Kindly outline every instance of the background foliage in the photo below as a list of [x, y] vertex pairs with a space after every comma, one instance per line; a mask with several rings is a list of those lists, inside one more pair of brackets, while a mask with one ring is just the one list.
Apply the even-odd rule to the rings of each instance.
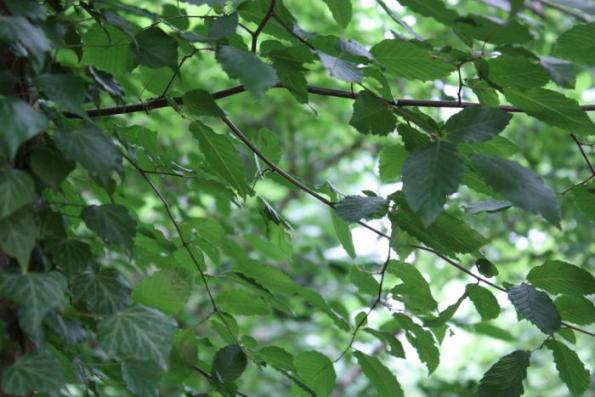
[[263, 395], [272, 396], [540, 396], [587, 395], [593, 391], [588, 363], [593, 363], [594, 268], [595, 174], [591, 161], [594, 105], [595, 9], [589, 0], [450, 0], [322, 0], [46, 1], [4, 0], [0, 2], [1, 71], [0, 76], [0, 395], [139, 396]]

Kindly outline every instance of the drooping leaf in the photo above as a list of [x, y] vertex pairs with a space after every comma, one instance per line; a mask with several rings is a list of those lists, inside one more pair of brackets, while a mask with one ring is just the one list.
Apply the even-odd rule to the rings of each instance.
[[534, 117], [550, 125], [566, 130], [571, 130], [575, 133], [580, 134], [590, 134], [595, 132], [595, 125], [574, 99], [567, 98], [563, 94], [542, 88], [534, 88], [524, 91], [509, 88], [503, 90], [506, 99], [529, 115]]
[[416, 350], [421, 361], [427, 366], [429, 374], [432, 374], [438, 366], [440, 362], [440, 352], [438, 348], [433, 334], [428, 330], [413, 321], [404, 314], [399, 313], [394, 315], [402, 327], [407, 331], [406, 336], [408, 341]]
[[135, 40], [130, 45], [130, 50], [134, 53], [136, 60], [140, 65], [144, 65], [152, 68], [169, 67], [172, 69], [177, 69], [178, 46], [177, 41], [171, 37], [158, 27], [153, 27], [143, 30], [135, 36]]
[[59, 273], [54, 272], [50, 273], [38, 273], [16, 274], [5, 273], [0, 276], [0, 296], [5, 299], [15, 303], [20, 307], [19, 316], [19, 323], [21, 328], [26, 331], [31, 338], [36, 339], [40, 338], [41, 325], [44, 318], [51, 310], [61, 307], [66, 303], [65, 297], [66, 279]]
[[365, 90], [358, 94], [353, 106], [353, 113], [351, 118], [349, 124], [356, 128], [359, 132], [365, 134], [386, 135], [395, 129], [396, 123], [396, 119], [393, 113], [387, 108], [388, 106], [384, 100], [378, 97], [369, 91]]
[[4, 370], [2, 374], [1, 381], [2, 391], [10, 395], [23, 396], [31, 395], [35, 392], [42, 393], [52, 393], [61, 389], [64, 385], [65, 380], [63, 368], [59, 360], [53, 355], [47, 352], [40, 351], [23, 356], [14, 361], [12, 365]]
[[299, 354], [294, 358], [294, 365], [298, 374], [303, 382], [316, 393], [316, 396], [323, 397], [329, 397], [335, 387], [336, 375], [333, 364], [326, 356], [319, 352], [315, 351], [307, 351]]
[[429, 284], [415, 266], [402, 262], [391, 260], [387, 268], [388, 272], [397, 276], [403, 282], [396, 286], [391, 290], [392, 294], [400, 296], [400, 300], [404, 302], [409, 309], [416, 312], [430, 312], [436, 310], [438, 305], [432, 295]]
[[55, 136], [55, 142], [57, 147], [64, 155], [67, 158], [78, 162], [86, 168], [92, 175], [96, 176], [104, 182], [110, 179], [113, 173], [122, 170], [122, 155], [111, 139], [95, 126], [91, 124], [86, 124], [77, 128], [70, 130], [59, 130]]
[[480, 382], [477, 394], [478, 397], [520, 397], [524, 392], [523, 382], [527, 375], [527, 370], [531, 353], [524, 351], [515, 351], [501, 358], [486, 372]]
[[318, 50], [317, 54], [321, 63], [328, 71], [330, 75], [338, 79], [351, 83], [358, 83], [362, 81], [363, 77], [363, 72], [359, 69], [357, 64], [325, 53]]
[[559, 57], [588, 65], [595, 66], [595, 38], [595, 21], [587, 24], [575, 24], [572, 28], [565, 32], [557, 39], [556, 43], [555, 54]]
[[595, 294], [595, 278], [590, 272], [571, 264], [557, 260], [549, 260], [540, 266], [532, 268], [527, 276], [527, 280], [534, 286], [545, 290], [553, 294], [567, 294], [571, 295], [580, 294], [586, 295]]
[[104, 205], [94, 205], [85, 207], [82, 212], [81, 216], [87, 227], [96, 233], [104, 241], [108, 244], [118, 244], [132, 249], [133, 242], [136, 232], [136, 222], [129, 213], [127, 207], [120, 205], [110, 204]]
[[176, 325], [175, 321], [156, 310], [139, 305], [134, 305], [119, 311], [99, 322], [98, 327], [98, 339], [100, 344], [109, 356], [121, 358], [153, 362], [165, 369], [172, 344], [172, 338]]
[[580, 359], [576, 352], [575, 352], [562, 343], [552, 339], [550, 339], [545, 342], [545, 346], [552, 351], [555, 364], [561, 379], [566, 385], [573, 396], [581, 396], [586, 392], [589, 387], [590, 381], [590, 373]]
[[17, 259], [21, 269], [26, 270], [29, 265], [29, 260], [31, 252], [39, 235], [39, 229], [35, 222], [31, 207], [26, 206], [6, 217], [0, 219], [0, 248], [8, 255]]
[[35, 199], [35, 192], [33, 180], [29, 174], [23, 171], [15, 169], [5, 169], [0, 171], [0, 218], [3, 218], [26, 205], [30, 204]]
[[534, 213], [541, 214], [546, 220], [555, 225], [559, 225], [560, 221], [560, 211], [557, 199], [553, 191], [542, 182], [541, 178], [529, 170], [514, 162], [500, 158], [495, 157], [477, 156], [472, 157], [472, 164], [473, 168], [493, 189], [515, 205]]
[[128, 305], [130, 293], [130, 288], [120, 273], [113, 269], [107, 269], [96, 272], [89, 270], [78, 274], [73, 277], [71, 281], [71, 289], [75, 300], [83, 302], [89, 311], [102, 315], [110, 314], [114, 313]]
[[572, 294], [574, 295], [561, 295], [555, 299], [555, 305], [563, 320], [576, 324], [587, 325], [591, 324], [595, 322], [595, 305], [588, 299], [582, 296]]
[[362, 219], [372, 219], [382, 217], [386, 212], [388, 207], [388, 203], [384, 198], [376, 196], [348, 196], [335, 205], [336, 211], [339, 216], [349, 223], [355, 223]]
[[365, 375], [370, 381], [376, 391], [376, 395], [380, 397], [398, 397], [404, 395], [400, 385], [398, 381], [388, 368], [383, 365], [378, 358], [356, 351], [354, 354]]
[[497, 108], [479, 107], [470, 107], [466, 108], [449, 118], [446, 123], [444, 128], [448, 135], [448, 139], [458, 143], [463, 142], [469, 143], [486, 141], [492, 138], [505, 129], [512, 117], [509, 113]]
[[520, 315], [538, 327], [543, 332], [550, 335], [557, 331], [561, 325], [561, 318], [553, 302], [546, 293], [537, 290], [528, 284], [523, 283], [508, 290], [508, 297], [513, 304]]
[[12, 160], [21, 144], [43, 131], [47, 128], [48, 122], [45, 116], [35, 110], [24, 101], [11, 97], [0, 96], [0, 118], [3, 122], [3, 126], [0, 130], [0, 156], [6, 160]]
[[201, 123], [196, 121], [191, 124], [190, 129], [194, 137], [198, 140], [201, 150], [214, 172], [233, 186], [242, 197], [251, 194], [251, 189], [247, 184], [244, 172], [244, 167], [238, 151], [234, 147], [232, 142], [227, 136], [216, 134], [212, 129]]
[[221, 383], [232, 382], [238, 378], [239, 378], [246, 368], [247, 364], [247, 356], [239, 345], [229, 345], [217, 351], [213, 360], [211, 375], [217, 381]]
[[388, 39], [382, 41], [374, 46], [371, 51], [375, 59], [384, 66], [392, 73], [399, 77], [410, 79], [429, 80], [433, 80], [446, 76], [456, 69], [454, 65], [448, 63], [433, 56], [430, 51], [412, 43], [393, 39]]
[[221, 46], [216, 53], [216, 58], [230, 78], [236, 78], [240, 80], [252, 94], [257, 99], [261, 97], [266, 90], [277, 83], [277, 75], [273, 67], [265, 63], [252, 53], [230, 46]]
[[501, 310], [497, 300], [493, 294], [487, 289], [475, 284], [468, 284], [466, 287], [466, 291], [467, 295], [474, 305], [481, 317], [483, 321], [491, 320], [499, 316]]
[[351, 0], [323, 0], [331, 12], [336, 23], [343, 28], [347, 27], [347, 26], [351, 20], [352, 14], [352, 7]]
[[414, 152], [408, 156], [403, 165], [403, 190], [409, 206], [420, 215], [425, 226], [432, 224], [442, 212], [447, 196], [456, 192], [462, 180], [465, 170], [464, 160], [457, 153], [457, 146], [444, 141], [438, 141], [423, 149]]

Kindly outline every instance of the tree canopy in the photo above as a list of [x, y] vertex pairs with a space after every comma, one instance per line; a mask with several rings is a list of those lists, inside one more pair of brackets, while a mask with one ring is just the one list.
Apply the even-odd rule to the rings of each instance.
[[589, 365], [594, 360], [595, 172], [591, 158], [595, 141], [595, 8], [590, 0], [146, 0], [0, 0], [0, 396], [478, 396], [582, 396], [594, 392]]

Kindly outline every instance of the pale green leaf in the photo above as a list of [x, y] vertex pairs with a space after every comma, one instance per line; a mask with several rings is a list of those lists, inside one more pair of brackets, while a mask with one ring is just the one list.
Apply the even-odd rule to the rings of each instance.
[[130, 50], [129, 44], [131, 43], [130, 38], [120, 30], [108, 24], [101, 26], [98, 24], [94, 24], [81, 36], [84, 44], [81, 63], [92, 66], [109, 73], [117, 75], [123, 75], [133, 68], [133, 54]]
[[246, 290], [240, 289], [229, 289], [221, 292], [216, 296], [217, 303], [222, 310], [231, 314], [244, 315], [266, 315], [271, 313], [271, 306], [266, 300]]
[[134, 288], [132, 294], [132, 300], [137, 303], [147, 306], [155, 308], [168, 315], [175, 315], [183, 309], [190, 297], [193, 285], [192, 276], [188, 270], [184, 268], [167, 268], [160, 270], [145, 278], [138, 284]]
[[556, 42], [555, 54], [562, 58], [571, 60], [580, 63], [588, 65], [595, 66], [595, 21], [588, 24], [577, 24], [560, 36]]
[[305, 351], [294, 357], [294, 365], [298, 374], [303, 382], [316, 393], [316, 397], [329, 397], [335, 387], [336, 375], [333, 364], [326, 356], [319, 352], [313, 351]]
[[382, 148], [379, 154], [379, 174], [381, 182], [393, 182], [399, 179], [401, 175], [401, 169], [406, 158], [406, 152], [402, 145], [389, 145]]
[[388, 265], [387, 269], [389, 273], [393, 274], [399, 278], [403, 283], [396, 285], [391, 291], [392, 294], [400, 296], [400, 300], [411, 310], [417, 312], [430, 312], [436, 310], [438, 306], [436, 301], [433, 297], [428, 283], [416, 267], [407, 263], [391, 260]]
[[555, 299], [555, 305], [563, 320], [576, 324], [583, 325], [588, 325], [595, 322], [595, 306], [592, 301], [582, 296], [572, 294], [574, 295], [561, 295]]
[[466, 291], [467, 295], [472, 302], [483, 321], [491, 320], [499, 316], [501, 309], [495, 296], [487, 289], [475, 284], [468, 284], [466, 287]]
[[384, 366], [378, 358], [356, 351], [354, 354], [365, 375], [370, 381], [376, 392], [375, 396], [384, 397], [398, 397], [404, 395], [400, 385], [396, 378], [386, 366]]
[[487, 61], [488, 69], [488, 80], [499, 87], [509, 87], [521, 90], [544, 86], [549, 80], [549, 74], [540, 64], [536, 63], [530, 62], [528, 58], [520, 56], [502, 55], [498, 57]]
[[352, 14], [352, 7], [351, 0], [323, 0], [331, 12], [337, 24], [343, 28], [347, 27], [347, 26], [351, 20]]

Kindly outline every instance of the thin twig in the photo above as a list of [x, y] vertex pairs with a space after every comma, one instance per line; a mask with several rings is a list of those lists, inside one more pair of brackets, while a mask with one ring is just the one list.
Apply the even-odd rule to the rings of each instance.
[[188, 54], [184, 55], [180, 61], [174, 73], [168, 82], [163, 92], [160, 96], [160, 98], [164, 98], [169, 90], [175, 79], [178, 75], [182, 67], [187, 60], [193, 56], [199, 51], [198, 49], [194, 49], [193, 51]]
[[275, 4], [275, 0], [271, 0], [267, 11], [263, 19], [260, 23], [257, 28], [252, 35], [251, 51], [256, 53], [258, 38], [264, 28], [274, 13]]
[[592, 164], [585, 152], [582, 146], [582, 144], [576, 136], [575, 134], [571, 134], [572, 139], [573, 139], [580, 151], [592, 174], [593, 175], [595, 175], [595, 169]]
[[[212, 376], [207, 372], [203, 370], [197, 366], [194, 366], [193, 369], [208, 380], [208, 381], [212, 383], [216, 383]], [[244, 397], [249, 397], [248, 395], [243, 393], [239, 391], [235, 391], [235, 393], [237, 396]]]

